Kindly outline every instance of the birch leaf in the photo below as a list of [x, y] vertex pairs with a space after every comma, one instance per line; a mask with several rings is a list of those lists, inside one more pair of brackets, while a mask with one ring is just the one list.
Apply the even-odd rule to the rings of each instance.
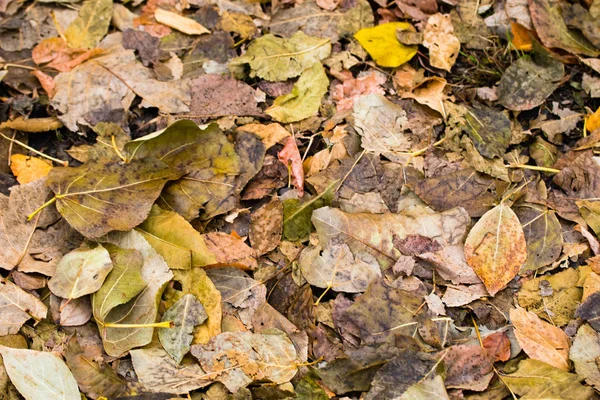
[[55, 274], [48, 283], [48, 287], [55, 295], [65, 299], [75, 299], [99, 290], [107, 276], [113, 267], [109, 253], [103, 246], [99, 245], [93, 249], [82, 248], [74, 250], [63, 257], [59, 263]]
[[54, 168], [48, 176], [47, 185], [54, 191], [56, 198], [56, 207], [70, 225], [89, 238], [96, 238], [114, 230], [126, 231], [133, 228], [145, 220], [154, 201], [159, 195], [166, 182], [178, 178], [181, 174], [172, 169], [162, 161], [150, 158], [142, 160], [133, 160], [127, 164], [106, 160], [77, 167], [64, 167]]
[[389, 22], [370, 28], [363, 28], [356, 33], [354, 37], [369, 54], [377, 64], [383, 67], [397, 67], [411, 60], [417, 52], [417, 46], [407, 46], [399, 42], [396, 36], [396, 30], [409, 30], [414, 31], [414, 27], [410, 24], [406, 22]]
[[67, 366], [56, 354], [25, 349], [14, 349], [0, 345], [0, 350], [5, 368], [12, 382], [23, 397], [27, 400], [38, 400], [42, 399], [53, 400], [81, 400], [77, 383]]
[[164, 348], [175, 361], [179, 365], [183, 358], [188, 352], [193, 339], [193, 332], [195, 327], [203, 323], [207, 318], [207, 314], [202, 305], [193, 294], [186, 294], [165, 312], [161, 321], [172, 321], [174, 325], [172, 328], [160, 328], [158, 332], [160, 341]]
[[79, 10], [78, 16], [68, 27], [64, 33], [67, 42], [74, 48], [85, 48], [87, 49], [95, 47], [102, 38], [107, 34], [112, 16], [112, 0], [86, 0]]
[[465, 244], [465, 255], [467, 262], [481, 279], [492, 296], [502, 289], [516, 276], [527, 257], [527, 250], [525, 236], [517, 216], [506, 204], [502, 203], [485, 213], [471, 230], [468, 235]]
[[26, 292], [19, 287], [8, 280], [0, 279], [0, 336], [4, 336], [10, 334], [16, 334], [24, 323], [32, 317], [38, 321], [47, 317], [47, 307], [36, 297]]

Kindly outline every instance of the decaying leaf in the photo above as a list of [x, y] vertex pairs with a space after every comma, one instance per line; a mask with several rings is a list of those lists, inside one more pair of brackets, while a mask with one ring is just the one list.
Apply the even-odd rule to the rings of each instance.
[[450, 71], [458, 56], [460, 49], [460, 40], [453, 34], [454, 30], [450, 16], [438, 13], [433, 15], [427, 20], [427, 24], [423, 33], [423, 45], [429, 49], [431, 66]]
[[570, 350], [569, 357], [573, 361], [575, 369], [578, 375], [584, 377], [587, 383], [597, 388], [600, 388], [600, 370], [596, 360], [600, 357], [600, 335], [588, 325], [584, 323], [578, 330]]
[[256, 252], [242, 240], [237, 237], [220, 232], [210, 232], [202, 236], [209, 252], [214, 255], [216, 261], [213, 265], [220, 266], [226, 265], [246, 270], [252, 270], [257, 267]]
[[354, 34], [355, 38], [369, 54], [373, 58], [377, 64], [383, 67], [397, 67], [409, 61], [416, 54], [417, 50], [415, 46], [406, 46], [399, 42], [396, 36], [396, 30], [414, 30], [413, 26], [405, 22], [388, 22], [372, 28], [363, 28]]
[[2, 318], [0, 321], [0, 336], [17, 333], [23, 324], [28, 320], [33, 318], [39, 321], [47, 317], [47, 307], [36, 297], [23, 290], [13, 283], [3, 279], [0, 282], [0, 309], [2, 309]]
[[269, 202], [258, 209], [251, 215], [251, 223], [249, 235], [250, 242], [257, 255], [261, 255], [275, 249], [281, 241], [283, 230], [283, 204], [278, 198], [274, 198]]
[[324, 206], [331, 205], [333, 198], [333, 191], [338, 182], [336, 181], [331, 184], [320, 194], [307, 201], [302, 202], [300, 199], [288, 199], [283, 202], [283, 238], [292, 241], [306, 237], [309, 233], [313, 231], [313, 225], [311, 221], [311, 216], [314, 210]]
[[297, 356], [295, 348], [290, 339], [281, 331], [274, 329], [268, 333], [264, 332], [260, 334], [248, 332], [227, 332], [219, 335], [206, 345], [193, 345], [191, 351], [192, 355], [198, 359], [202, 368], [213, 378], [223, 383], [230, 391], [234, 392], [252, 382], [265, 379], [277, 384], [281, 384], [287, 382], [293, 378], [297, 371]]
[[112, 14], [112, 0], [86, 0], [83, 5], [79, 10], [78, 16], [69, 26], [64, 33], [64, 36], [70, 45], [75, 48], [94, 48], [102, 38], [107, 34], [109, 27]]
[[479, 345], [457, 345], [449, 348], [444, 359], [448, 369], [445, 384], [447, 388], [457, 388], [478, 391], [482, 391], [487, 388], [494, 374], [493, 369], [493, 355], [485, 348]]
[[518, 218], [508, 205], [502, 203], [485, 213], [470, 231], [465, 243], [465, 256], [467, 261], [481, 279], [492, 296], [505, 287], [518, 273], [527, 258], [527, 247], [524, 233]]
[[291, 136], [286, 139], [283, 149], [278, 154], [279, 161], [288, 166], [292, 180], [292, 183], [296, 188], [299, 197], [302, 197], [304, 193], [304, 173], [301, 155], [300, 154], [294, 137]]

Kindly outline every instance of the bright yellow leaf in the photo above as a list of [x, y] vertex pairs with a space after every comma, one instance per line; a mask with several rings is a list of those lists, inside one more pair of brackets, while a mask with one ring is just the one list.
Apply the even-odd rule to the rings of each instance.
[[399, 42], [396, 36], [396, 30], [407, 30], [414, 31], [414, 27], [410, 24], [405, 22], [390, 22], [370, 28], [365, 28], [358, 31], [354, 36], [361, 45], [369, 54], [377, 64], [383, 67], [397, 67], [407, 62], [414, 57], [417, 52], [417, 46], [407, 46]]
[[586, 128], [588, 132], [592, 132], [597, 129], [600, 128], [600, 106], [596, 111], [595, 113], [588, 117], [586, 124]]
[[41, 159], [20, 154], [13, 154], [10, 158], [11, 163], [10, 167], [17, 180], [21, 184], [26, 184], [46, 176], [52, 168], [51, 163]]

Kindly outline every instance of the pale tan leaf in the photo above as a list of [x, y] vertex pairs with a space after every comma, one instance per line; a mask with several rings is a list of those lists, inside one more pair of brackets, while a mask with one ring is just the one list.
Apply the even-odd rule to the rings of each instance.
[[189, 35], [200, 35], [210, 33], [210, 31], [196, 21], [178, 14], [159, 8], [157, 8], [154, 15], [157, 22]]

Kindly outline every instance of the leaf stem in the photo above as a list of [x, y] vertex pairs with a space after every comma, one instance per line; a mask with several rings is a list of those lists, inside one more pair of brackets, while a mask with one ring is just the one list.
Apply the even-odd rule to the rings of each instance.
[[314, 304], [315, 307], [319, 305], [320, 302], [325, 295], [332, 287], [332, 285], [328, 285], [325, 289], [324, 291]]
[[111, 135], [111, 143], [112, 147], [117, 155], [123, 162], [127, 163], [128, 161], [127, 159], [122, 153], [119, 149], [116, 143], [116, 137], [113, 133], [113, 135]]
[[507, 167], [511, 168], [520, 169], [526, 169], [544, 172], [551, 173], [558, 173], [562, 171], [554, 168], [535, 166], [523, 164], [511, 164]]
[[56, 202], [57, 198], [55, 195], [54, 197], [39, 207], [37, 209], [27, 216], [27, 221], [30, 221], [39, 213], [45, 208]]
[[19, 145], [27, 149], [32, 152], [50, 160], [62, 165], [63, 166], [68, 166], [68, 162], [52, 157], [41, 152], [27, 145], [16, 139], [13, 139], [5, 135], [1, 132], [0, 131], [0, 136], [11, 142]]
[[162, 321], [164, 322], [145, 324], [130, 324], [108, 323], [100, 323], [105, 328], [120, 328], [124, 329], [139, 328], [172, 328], [174, 325], [172, 321]]

